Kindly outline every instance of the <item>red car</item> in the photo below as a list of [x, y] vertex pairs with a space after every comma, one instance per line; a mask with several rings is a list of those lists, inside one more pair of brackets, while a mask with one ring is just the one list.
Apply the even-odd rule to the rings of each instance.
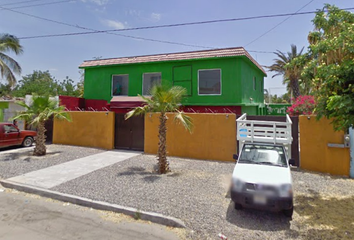
[[12, 146], [23, 145], [21, 146], [27, 147], [31, 146], [33, 143], [37, 134], [35, 131], [31, 131], [25, 130], [21, 131], [14, 125], [10, 123], [0, 123], [0, 148]]

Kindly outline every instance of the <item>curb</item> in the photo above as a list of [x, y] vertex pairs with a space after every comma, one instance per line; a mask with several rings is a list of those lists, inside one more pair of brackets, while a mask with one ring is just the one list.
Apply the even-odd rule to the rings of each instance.
[[49, 190], [19, 183], [12, 181], [5, 180], [1, 180], [0, 182], [2, 186], [18, 190], [24, 192], [38, 195], [49, 198], [55, 199], [61, 201], [92, 208], [95, 209], [115, 212], [120, 213], [134, 217], [139, 214], [139, 219], [167, 226], [179, 228], [186, 228], [184, 222], [179, 219], [173, 217], [165, 216], [161, 214], [149, 212], [141, 211], [135, 208], [127, 207], [100, 201], [96, 201], [89, 199], [72, 195]]

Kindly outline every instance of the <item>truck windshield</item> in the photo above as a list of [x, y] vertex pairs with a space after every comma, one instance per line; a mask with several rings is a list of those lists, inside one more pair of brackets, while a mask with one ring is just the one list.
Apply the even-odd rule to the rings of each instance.
[[286, 158], [284, 150], [284, 148], [280, 146], [263, 145], [251, 144], [245, 144], [241, 153], [239, 160], [240, 163], [262, 164], [266, 165], [270, 165], [281, 166], [286, 167], [287, 165]]

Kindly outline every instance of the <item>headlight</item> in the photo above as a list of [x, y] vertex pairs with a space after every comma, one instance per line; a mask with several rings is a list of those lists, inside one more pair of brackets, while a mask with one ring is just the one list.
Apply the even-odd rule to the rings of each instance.
[[292, 185], [290, 184], [284, 184], [280, 186], [280, 197], [288, 197], [292, 196]]
[[244, 183], [239, 179], [235, 178], [237, 179], [233, 179], [233, 189], [237, 191], [241, 191], [243, 187]]

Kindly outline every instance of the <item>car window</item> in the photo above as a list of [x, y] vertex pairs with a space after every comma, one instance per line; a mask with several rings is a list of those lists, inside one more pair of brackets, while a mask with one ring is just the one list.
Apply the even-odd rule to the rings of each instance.
[[239, 161], [242, 163], [242, 162], [247, 163], [262, 164], [267, 165], [287, 166], [285, 154], [283, 147], [279, 146], [263, 145], [249, 144], [245, 144], [240, 157]]
[[10, 125], [4, 125], [4, 128], [5, 132], [18, 132], [18, 128], [17, 130], [14, 126]]

